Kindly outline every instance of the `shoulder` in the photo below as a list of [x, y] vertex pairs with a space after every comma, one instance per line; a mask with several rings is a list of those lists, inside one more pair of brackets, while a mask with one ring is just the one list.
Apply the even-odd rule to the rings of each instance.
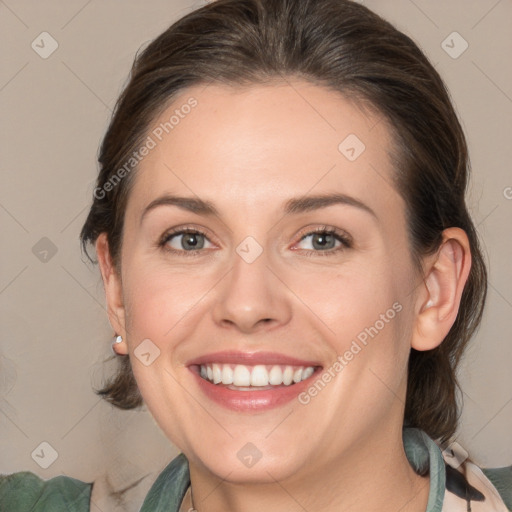
[[455, 495], [461, 498], [470, 496], [474, 503], [475, 512], [483, 511], [512, 511], [512, 465], [500, 468], [485, 468], [476, 464], [460, 446], [456, 445], [442, 452], [447, 471], [446, 476], [447, 488], [450, 492], [449, 497], [453, 499]]
[[453, 512], [463, 512], [470, 510], [477, 512], [505, 512], [512, 511], [512, 466], [497, 468], [484, 468], [473, 462], [466, 451], [456, 442], [451, 443], [447, 446], [430, 438], [423, 430], [412, 428], [406, 428], [403, 433], [404, 447], [408, 458], [416, 472], [423, 475], [430, 472], [430, 480], [431, 492], [429, 498], [429, 510], [439, 510]]
[[492, 483], [499, 493], [510, 511], [512, 508], [512, 465], [500, 468], [481, 468], [481, 470]]
[[20, 512], [29, 510], [34, 512], [51, 510], [55, 512], [63, 511], [78, 512], [85, 512], [89, 511], [92, 483], [88, 483], [62, 475], [46, 480], [29, 471], [23, 471], [0, 476], [0, 509], [12, 512]]
[[157, 478], [145, 499], [140, 512], [169, 512], [178, 511], [190, 483], [190, 478], [188, 461], [184, 454], [180, 453], [177, 457], [172, 460]]

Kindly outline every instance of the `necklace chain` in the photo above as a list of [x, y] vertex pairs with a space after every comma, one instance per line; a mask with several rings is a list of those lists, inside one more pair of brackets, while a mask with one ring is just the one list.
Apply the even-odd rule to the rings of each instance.
[[192, 510], [188, 512], [197, 512], [197, 510], [195, 509], [193, 497], [192, 491], [192, 487], [190, 485], [190, 496], [191, 508]]

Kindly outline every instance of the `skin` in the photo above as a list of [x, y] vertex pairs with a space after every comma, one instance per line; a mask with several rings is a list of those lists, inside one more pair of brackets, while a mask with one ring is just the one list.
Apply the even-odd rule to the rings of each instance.
[[[106, 293], [110, 323], [124, 341], [116, 346], [118, 354], [130, 354], [134, 374], [147, 407], [166, 436], [188, 457], [195, 508], [200, 511], [333, 511], [425, 511], [430, 478], [417, 476], [406, 458], [401, 440], [409, 349], [428, 350], [440, 344], [454, 322], [472, 261], [466, 234], [456, 227], [445, 231], [440, 251], [424, 259], [424, 274], [414, 267], [408, 243], [404, 201], [391, 184], [392, 169], [388, 153], [392, 143], [385, 120], [362, 110], [339, 94], [298, 80], [267, 85], [232, 89], [222, 85], [199, 86], [183, 91], [152, 127], [156, 127], [192, 96], [199, 104], [142, 160], [126, 207], [120, 269], [113, 268], [105, 234], [99, 236], [96, 247]], [[212, 402], [201, 392], [186, 365], [192, 358], [219, 350], [274, 351], [321, 363], [325, 370], [351, 346], [357, 335], [372, 325], [397, 301], [403, 308], [306, 406], [296, 400], [265, 412], [234, 412]], [[335, 192], [355, 197], [376, 214], [342, 203], [298, 214], [283, 214], [283, 205], [288, 199]], [[220, 215], [207, 217], [172, 206], [159, 206], [140, 219], [145, 206], [164, 193], [212, 201]], [[207, 232], [203, 251], [187, 257], [180, 234], [166, 243], [180, 253], [165, 251], [157, 242], [168, 229], [176, 227], [196, 228]], [[350, 235], [353, 246], [328, 245], [329, 255], [313, 244], [312, 230], [326, 224]], [[350, 134], [356, 134], [367, 148], [355, 161], [349, 161], [337, 147]], [[248, 235], [254, 238], [264, 251], [253, 263], [246, 263], [235, 250]], [[148, 337], [161, 354], [147, 367], [133, 355], [138, 345]], [[236, 454], [249, 441], [263, 454], [260, 460], [248, 469]]]

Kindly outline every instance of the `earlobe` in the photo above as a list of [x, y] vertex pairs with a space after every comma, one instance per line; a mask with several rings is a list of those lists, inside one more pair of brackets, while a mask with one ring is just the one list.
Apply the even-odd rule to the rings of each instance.
[[449, 332], [457, 317], [463, 290], [468, 278], [471, 266], [471, 255], [469, 241], [465, 232], [459, 228], [449, 228], [443, 231], [443, 240], [439, 249], [434, 257], [429, 258], [423, 282], [422, 290], [417, 297], [417, 312], [411, 344], [412, 348], [421, 351], [430, 350], [440, 345]]
[[123, 342], [115, 344], [115, 351], [120, 355], [127, 354], [125, 319], [125, 311], [123, 301], [121, 279], [113, 264], [109, 248], [107, 234], [104, 232], [98, 236], [95, 246], [105, 291], [108, 317], [114, 332], [122, 336]]

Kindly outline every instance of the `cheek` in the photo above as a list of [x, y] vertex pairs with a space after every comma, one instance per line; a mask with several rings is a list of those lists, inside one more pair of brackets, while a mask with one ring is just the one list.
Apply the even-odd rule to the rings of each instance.
[[171, 341], [173, 330], [182, 326], [200, 303], [201, 299], [211, 286], [209, 277], [187, 268], [182, 271], [165, 269], [153, 263], [141, 261], [133, 264], [127, 272], [127, 277], [123, 285], [125, 296], [127, 322], [129, 332], [136, 337], [154, 338], [156, 344], [161, 344], [165, 341], [167, 347]]
[[329, 328], [329, 337], [338, 339], [341, 349], [347, 339], [356, 337], [360, 333], [371, 327], [377, 322], [379, 330], [383, 330], [381, 315], [385, 315], [385, 325], [397, 315], [393, 305], [399, 298], [399, 287], [395, 278], [383, 264], [361, 261], [357, 261], [341, 267], [337, 270], [332, 268], [314, 272], [296, 272], [293, 277], [294, 291], [299, 299], [311, 310], [315, 317]]
[[388, 255], [381, 255], [376, 258], [351, 262], [337, 271], [297, 274], [294, 279], [296, 286], [294, 291], [314, 314], [310, 316], [317, 326], [322, 326], [326, 341], [330, 346], [334, 359], [339, 356], [337, 367], [332, 369], [333, 374], [343, 373], [350, 389], [374, 396], [376, 392], [375, 387], [379, 387], [385, 392], [384, 382], [392, 389], [397, 389], [404, 376], [410, 347], [412, 316], [410, 289], [410, 277], [407, 264], [399, 258], [392, 258]]

